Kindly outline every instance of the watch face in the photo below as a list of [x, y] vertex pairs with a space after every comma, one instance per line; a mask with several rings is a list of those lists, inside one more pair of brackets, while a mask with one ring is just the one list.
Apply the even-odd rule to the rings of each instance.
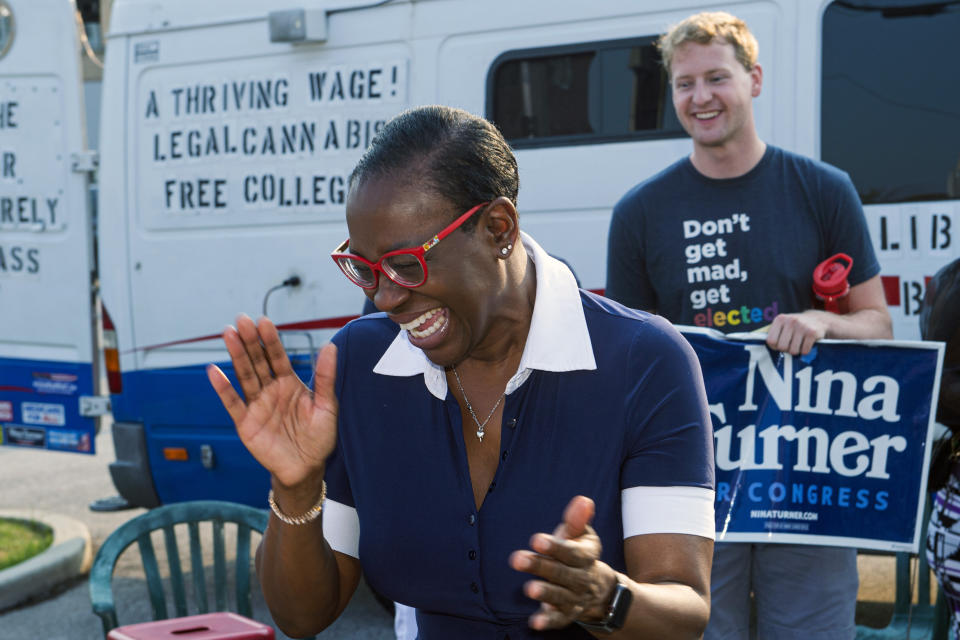
[[619, 630], [624, 626], [632, 601], [632, 592], [623, 583], [618, 583], [616, 587], [608, 616], [604, 626], [611, 630]]
[[614, 590], [614, 592], [607, 610], [607, 614], [602, 622], [596, 623], [577, 621], [577, 624], [587, 629], [608, 632], [616, 631], [620, 629], [624, 626], [632, 601], [632, 592], [624, 585], [618, 582]]

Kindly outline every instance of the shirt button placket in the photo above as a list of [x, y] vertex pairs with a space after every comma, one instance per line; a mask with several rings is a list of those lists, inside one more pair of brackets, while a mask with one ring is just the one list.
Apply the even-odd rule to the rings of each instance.
[[[506, 421], [506, 425], [509, 429], [513, 430], [516, 428], [517, 420], [516, 418], [511, 418], [510, 420]], [[501, 455], [501, 461], [504, 462], [507, 460], [509, 453], [509, 449], [505, 448]], [[504, 444], [509, 447], [510, 443], [508, 442]]]
[[[476, 577], [470, 584], [470, 591], [474, 594], [480, 594], [480, 587], [478, 582], [479, 574], [479, 565], [474, 562], [477, 557], [476, 545], [478, 544], [478, 533], [475, 528], [472, 534], [473, 540], [470, 547], [467, 552], [467, 558], [472, 562], [468, 572], [472, 574]], [[475, 527], [477, 522], [477, 515], [471, 512], [466, 519], [468, 526]]]

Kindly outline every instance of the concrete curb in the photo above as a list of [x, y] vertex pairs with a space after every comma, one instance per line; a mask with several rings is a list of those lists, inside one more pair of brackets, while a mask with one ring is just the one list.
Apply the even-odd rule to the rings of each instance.
[[88, 572], [92, 563], [92, 545], [90, 533], [86, 525], [79, 521], [62, 515], [26, 509], [0, 509], [0, 517], [14, 519], [38, 521], [53, 529], [53, 540], [51, 546], [42, 553], [16, 565], [0, 571], [0, 611], [13, 607], [33, 597], [42, 595], [64, 582]]

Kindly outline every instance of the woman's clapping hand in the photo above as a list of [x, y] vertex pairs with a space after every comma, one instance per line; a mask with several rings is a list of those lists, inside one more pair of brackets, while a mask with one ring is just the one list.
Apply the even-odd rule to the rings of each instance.
[[236, 328], [228, 327], [222, 334], [244, 397], [240, 397], [220, 368], [212, 364], [207, 367], [208, 378], [235, 424], [240, 439], [251, 453], [274, 477], [283, 486], [293, 488], [306, 483], [319, 485], [326, 460], [336, 445], [338, 406], [334, 391], [336, 371], [336, 347], [329, 343], [318, 354], [312, 392], [295, 373], [273, 323], [264, 317], [256, 323], [244, 314], [237, 318]]
[[514, 569], [535, 575], [542, 579], [526, 582], [524, 589], [527, 596], [542, 603], [539, 610], [531, 616], [529, 624], [533, 628], [539, 630], [565, 627], [578, 619], [587, 621], [602, 620], [607, 612], [607, 607], [617, 582], [616, 572], [608, 565], [600, 561], [602, 547], [600, 539], [590, 525], [595, 509], [594, 501], [583, 496], [575, 496], [564, 511], [563, 520], [551, 534], [539, 533], [533, 535], [530, 542], [531, 550], [519, 550], [510, 555], [510, 565]]

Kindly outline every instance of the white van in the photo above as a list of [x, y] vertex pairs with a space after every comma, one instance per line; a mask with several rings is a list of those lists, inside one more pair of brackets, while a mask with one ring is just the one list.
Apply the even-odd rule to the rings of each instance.
[[[266, 313], [279, 324], [299, 372], [308, 380], [311, 356], [335, 329], [360, 312], [364, 297], [335, 268], [327, 254], [346, 237], [343, 203], [347, 176], [370, 139], [388, 118], [410, 105], [441, 103], [462, 107], [495, 121], [516, 150], [521, 174], [520, 223], [552, 253], [569, 261], [585, 289], [604, 288], [607, 232], [611, 207], [627, 189], [691, 150], [677, 121], [654, 45], [658, 33], [697, 9], [730, 10], [747, 21], [760, 43], [766, 85], [755, 106], [760, 134], [765, 141], [836, 164], [850, 173], [864, 201], [899, 339], [914, 338], [924, 279], [957, 255], [960, 131], [955, 68], [960, 11], [954, 3], [907, 0], [758, 0], [733, 3], [608, 0], [602, 3], [486, 0], [303, 0], [279, 11], [253, 0], [115, 0], [108, 31], [101, 114], [98, 245], [106, 337], [119, 350], [107, 352], [118, 458], [110, 469], [120, 493], [143, 506], [196, 498], [222, 498], [262, 505], [269, 481], [243, 448], [204, 376], [204, 365], [228, 359], [218, 334], [237, 312]], [[0, 335], [14, 335], [17, 351], [0, 341], [0, 357], [23, 357], [25, 337], [42, 342], [36, 321], [11, 334], [1, 313]], [[4, 0], [18, 12], [39, 0]], [[0, 282], [0, 306], [4, 301], [8, 277]], [[11, 73], [0, 59], [0, 77]]]
[[93, 372], [97, 358], [93, 298], [94, 266], [89, 182], [94, 160], [87, 148], [83, 91], [78, 54], [80, 47], [71, 4], [38, 0], [34, 2], [0, 2], [0, 443], [79, 452], [93, 452], [96, 416], [106, 410], [105, 398], [98, 396]]

